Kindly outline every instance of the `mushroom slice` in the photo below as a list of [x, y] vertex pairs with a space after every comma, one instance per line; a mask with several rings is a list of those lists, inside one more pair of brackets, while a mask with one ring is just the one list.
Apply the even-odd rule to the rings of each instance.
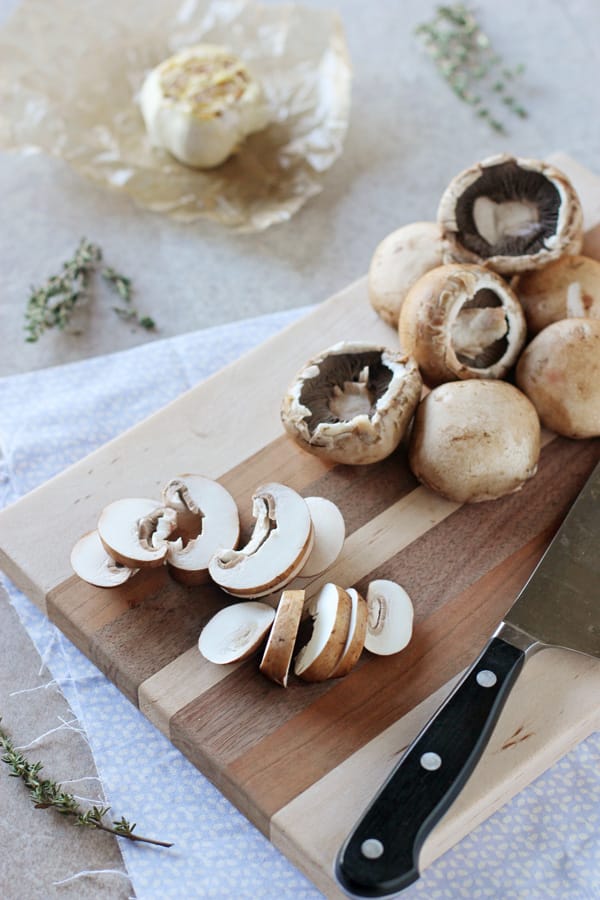
[[438, 222], [415, 222], [401, 227], [385, 237], [376, 248], [371, 261], [368, 274], [368, 292], [371, 305], [384, 321], [396, 328], [402, 304], [411, 286], [426, 272], [442, 264], [442, 244], [440, 228]]
[[257, 489], [253, 498], [253, 512], [256, 520], [252, 537], [245, 547], [238, 549], [225, 549], [217, 551], [210, 561], [209, 572], [212, 579], [227, 592], [236, 596], [257, 597], [266, 595], [284, 586], [291, 581], [304, 565], [312, 549], [313, 543], [313, 531], [309, 509], [303, 498], [293, 489], [279, 483], [269, 483]]
[[549, 324], [565, 318], [589, 318], [600, 319], [600, 261], [580, 255], [565, 255], [542, 269], [526, 273], [519, 278], [516, 291], [524, 310], [530, 335], [534, 336]]
[[399, 652], [407, 646], [412, 636], [414, 611], [409, 595], [399, 584], [389, 580], [381, 579], [370, 582], [368, 587], [366, 601], [368, 609], [368, 620], [364, 647], [375, 655], [389, 655]]
[[540, 424], [534, 406], [521, 391], [504, 381], [476, 379], [450, 382], [434, 388], [421, 403], [415, 416], [409, 449], [409, 464], [414, 474], [421, 482], [450, 500], [460, 503], [492, 500], [518, 490], [535, 474], [540, 452]]
[[246, 601], [226, 607], [215, 614], [204, 627], [199, 638], [198, 647], [201, 654], [211, 662], [219, 664], [230, 664], [247, 658], [260, 646], [271, 626], [275, 615], [274, 609], [267, 604], [255, 601]]
[[348, 674], [358, 661], [364, 647], [368, 624], [368, 605], [364, 597], [354, 588], [347, 588], [346, 592], [350, 598], [352, 606], [348, 635], [342, 656], [329, 677], [334, 678], [342, 677]]
[[333, 564], [338, 557], [343, 547], [345, 538], [345, 523], [339, 508], [331, 501], [322, 497], [309, 497], [304, 499], [309, 509], [314, 533], [313, 548], [306, 562], [299, 573], [300, 577], [312, 577], [322, 573]]
[[580, 201], [568, 178], [552, 165], [538, 160], [517, 158], [509, 155], [499, 155], [487, 159], [463, 171], [450, 182], [440, 201], [438, 216], [444, 242], [444, 262], [462, 262], [483, 264], [502, 274], [512, 274], [544, 266], [565, 253], [579, 253], [583, 239], [583, 216]]
[[528, 344], [519, 361], [516, 372], [517, 383], [534, 405], [543, 425], [561, 435], [575, 439], [591, 438], [600, 436], [600, 319], [573, 318], [560, 320], [546, 327]]
[[278, 604], [273, 623], [259, 668], [264, 675], [286, 688], [289, 671], [304, 607], [305, 595], [305, 590], [284, 590]]
[[95, 530], [81, 537], [74, 546], [71, 552], [70, 560], [72, 568], [80, 578], [93, 585], [100, 587], [113, 587], [123, 584], [139, 570], [127, 567], [117, 562], [107, 554], [97, 531]]
[[103, 509], [98, 522], [98, 532], [102, 543], [107, 553], [118, 562], [131, 568], [159, 566], [164, 563], [169, 547], [167, 541], [177, 527], [177, 515], [175, 510], [158, 506], [155, 500], [140, 498], [127, 498], [115, 501]]
[[167, 552], [167, 561], [171, 573], [176, 580], [190, 585], [205, 583], [208, 579], [208, 567], [211, 558], [220, 547], [232, 548], [236, 546], [239, 538], [239, 519], [237, 506], [231, 494], [218, 482], [197, 474], [187, 474], [172, 479], [163, 490], [163, 503], [177, 512], [178, 532], [182, 538], [182, 543], [170, 543]]
[[345, 649], [351, 620], [352, 602], [347, 592], [333, 583], [326, 583], [311, 603], [310, 610], [313, 620], [313, 630], [310, 639], [300, 650], [295, 659], [294, 666], [294, 673], [305, 681], [318, 682], [328, 679], [340, 660]]
[[414, 357], [427, 384], [432, 386], [456, 379], [475, 378], [503, 378], [516, 362], [526, 339], [526, 324], [524, 314], [515, 294], [501, 277], [481, 266], [451, 264], [438, 267], [423, 276], [409, 291], [400, 313], [399, 336], [403, 349]]
[[348, 464], [369, 464], [383, 459], [396, 449], [408, 426], [421, 393], [422, 381], [415, 361], [407, 355], [378, 346], [354, 342], [343, 342], [333, 346], [308, 362], [296, 377], [282, 401], [281, 418], [286, 431], [305, 450], [333, 462]]

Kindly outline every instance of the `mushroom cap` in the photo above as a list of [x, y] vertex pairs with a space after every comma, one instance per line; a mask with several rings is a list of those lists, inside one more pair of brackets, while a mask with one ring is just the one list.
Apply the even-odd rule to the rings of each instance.
[[441, 198], [438, 210], [438, 218], [444, 242], [444, 261], [482, 264], [502, 274], [512, 274], [543, 266], [566, 253], [577, 254], [581, 250], [583, 239], [583, 214], [579, 199], [567, 176], [548, 163], [504, 154], [486, 159], [465, 170], [452, 179]]
[[352, 606], [348, 634], [342, 655], [329, 676], [331, 678], [337, 678], [346, 676], [358, 662], [364, 648], [368, 621], [368, 613], [367, 600], [354, 588], [347, 588], [346, 592], [350, 598]]
[[[176, 524], [176, 514], [174, 510], [162, 508], [155, 500], [144, 498], [123, 498], [108, 504], [103, 510], [99, 519], [97, 529], [102, 543], [109, 556], [123, 565], [131, 568], [142, 567], [155, 567], [163, 565], [169, 546], [165, 538], [174, 531]], [[150, 541], [141, 536], [140, 526], [143, 521], [153, 518], [162, 526], [156, 532], [156, 540]]]
[[415, 358], [425, 382], [431, 386], [455, 379], [504, 377], [517, 360], [526, 338], [526, 325], [523, 311], [513, 291], [500, 276], [484, 267], [466, 264], [448, 264], [434, 269], [422, 276], [410, 289], [400, 312], [399, 336], [402, 349]]
[[442, 243], [439, 223], [425, 221], [407, 224], [386, 236], [378, 245], [372, 257], [368, 273], [368, 294], [371, 305], [380, 316], [393, 327], [397, 327], [400, 309], [409, 289], [421, 276], [431, 269], [442, 264]]
[[313, 620], [313, 631], [309, 640], [299, 651], [294, 662], [294, 673], [305, 681], [318, 682], [329, 678], [339, 662], [345, 650], [349, 631], [352, 611], [352, 601], [347, 592], [333, 583], [326, 583], [311, 603], [310, 610]]
[[81, 578], [92, 585], [100, 587], [113, 587], [121, 585], [131, 578], [138, 570], [121, 565], [108, 555], [100, 539], [98, 532], [95, 530], [82, 536], [76, 543], [71, 551], [70, 562], [75, 573]]
[[519, 279], [516, 288], [516, 292], [525, 314], [530, 335], [535, 335], [548, 325], [561, 319], [570, 318], [591, 318], [600, 319], [600, 261], [580, 255], [565, 255], [543, 268], [523, 274]]
[[209, 168], [220, 164], [234, 152], [247, 135], [265, 127], [269, 120], [270, 115], [261, 86], [237, 57], [226, 47], [208, 44], [200, 44], [184, 49], [165, 60], [147, 75], [140, 93], [140, 108], [152, 144], [167, 150], [182, 163], [199, 168]]
[[272, 680], [286, 687], [292, 658], [304, 607], [305, 590], [284, 590], [277, 606], [274, 619], [259, 668], [262, 673]]
[[486, 380], [464, 380], [440, 385], [424, 398], [416, 412], [409, 450], [409, 463], [414, 474], [422, 483], [449, 499], [459, 503], [491, 500], [520, 489], [536, 472], [540, 449], [540, 424], [534, 406], [521, 391], [506, 382]]
[[560, 320], [546, 327], [528, 344], [519, 361], [516, 371], [517, 384], [533, 403], [544, 426], [561, 435], [576, 439], [600, 436], [600, 319], [573, 318]]
[[388, 456], [396, 449], [408, 426], [421, 393], [422, 381], [416, 362], [405, 354], [375, 345], [357, 342], [343, 342], [335, 345], [309, 361], [297, 375], [282, 402], [281, 418], [286, 431], [304, 450], [333, 462], [354, 465], [374, 463]]
[[209, 563], [209, 576], [225, 591], [236, 596], [251, 597], [263, 596], [283, 587], [293, 579], [306, 562], [313, 546], [313, 531], [309, 508], [304, 500], [297, 492], [285, 485], [277, 483], [269, 483], [257, 488], [253, 497], [253, 510], [256, 520], [253, 534], [246, 547], [237, 550], [227, 548], [216, 552]]

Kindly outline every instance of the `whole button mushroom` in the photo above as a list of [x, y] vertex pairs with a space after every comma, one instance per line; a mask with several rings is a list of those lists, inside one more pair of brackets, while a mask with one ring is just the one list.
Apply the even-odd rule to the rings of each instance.
[[440, 201], [437, 216], [444, 242], [444, 262], [465, 262], [485, 265], [502, 274], [513, 274], [544, 266], [566, 253], [575, 254], [580, 252], [583, 240], [583, 215], [579, 199], [568, 178], [552, 165], [538, 160], [517, 158], [504, 154], [489, 158], [463, 171], [450, 182]]
[[529, 332], [533, 336], [550, 324], [561, 319], [570, 318], [593, 318], [600, 319], [600, 261], [579, 255], [566, 255], [541, 269], [524, 274], [518, 281], [516, 292], [524, 310]]
[[579, 439], [600, 436], [600, 320], [575, 318], [560, 320], [546, 327], [528, 345], [520, 358], [516, 371], [517, 384], [533, 403], [544, 426], [563, 436]]
[[540, 424], [534, 406], [520, 390], [503, 381], [466, 380], [452, 382], [438, 386], [422, 400], [416, 412], [409, 450], [409, 463], [416, 477], [424, 484], [450, 500], [460, 503], [492, 500], [520, 489], [536, 472], [540, 449]]
[[371, 305], [384, 321], [396, 328], [398, 324], [400, 309], [409, 289], [423, 275], [430, 270], [442, 264], [442, 245], [440, 228], [437, 222], [416, 222], [401, 227], [385, 237], [378, 245], [373, 255], [368, 272], [368, 294]]
[[522, 309], [514, 293], [500, 276], [480, 266], [464, 264], [450, 264], [435, 268], [420, 278], [410, 290], [400, 311], [399, 336], [402, 348], [414, 357], [427, 384], [433, 386], [452, 380], [475, 378], [503, 378], [516, 362], [526, 339], [526, 324]]

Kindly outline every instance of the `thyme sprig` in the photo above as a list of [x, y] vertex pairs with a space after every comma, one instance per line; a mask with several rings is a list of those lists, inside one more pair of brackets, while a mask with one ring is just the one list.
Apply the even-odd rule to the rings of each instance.
[[416, 32], [423, 40], [426, 49], [433, 59], [438, 70], [459, 99], [473, 107], [477, 116], [486, 121], [493, 130], [499, 133], [507, 133], [499, 112], [495, 112], [489, 107], [497, 105], [520, 118], [527, 118], [527, 111], [514, 95], [515, 80], [525, 71], [523, 64], [512, 68], [505, 66], [501, 58], [493, 49], [489, 38], [480, 27], [472, 10], [462, 3], [437, 6], [435, 15], [432, 20], [417, 27]]
[[[91, 286], [91, 278], [102, 260], [102, 251], [98, 245], [94, 244], [83, 236], [72, 258], [64, 263], [59, 274], [51, 276], [43, 286], [32, 288], [28, 301], [25, 314], [26, 341], [31, 343], [37, 341], [46, 330], [55, 327], [64, 331], [70, 323], [75, 309], [83, 301], [89, 298]], [[150, 330], [156, 328], [155, 323], [150, 317], [142, 316], [131, 306], [132, 288], [132, 281], [111, 268], [105, 268], [102, 273], [104, 279], [125, 303], [127, 307], [112, 307], [121, 318]]]
[[102, 830], [135, 841], [171, 848], [172, 843], [144, 837], [134, 833], [137, 824], [131, 824], [124, 817], [109, 824], [105, 819], [112, 808], [93, 806], [88, 810], [84, 810], [73, 795], [63, 790], [61, 785], [49, 779], [41, 778], [40, 773], [44, 765], [40, 762], [30, 763], [24, 755], [14, 747], [13, 742], [4, 730], [0, 727], [0, 749], [3, 753], [1, 760], [8, 766], [10, 775], [21, 779], [27, 788], [36, 809], [54, 809], [60, 814], [74, 818], [75, 824]]

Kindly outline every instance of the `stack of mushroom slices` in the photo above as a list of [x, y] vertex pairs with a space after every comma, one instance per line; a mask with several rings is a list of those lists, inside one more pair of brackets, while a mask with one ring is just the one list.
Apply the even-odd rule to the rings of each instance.
[[[354, 588], [344, 589], [330, 581], [307, 603], [305, 589], [288, 589], [283, 591], [276, 609], [266, 603], [253, 600], [238, 603], [220, 610], [205, 626], [199, 638], [199, 651], [211, 663], [226, 664], [238, 663], [250, 657], [266, 642], [258, 668], [266, 677], [287, 688], [292, 661], [294, 674], [304, 682], [319, 682], [345, 676], [353, 669], [365, 649], [377, 655], [390, 655], [404, 650], [412, 637], [413, 607], [407, 592], [395, 582], [379, 579], [370, 583], [365, 598]], [[305, 607], [312, 620], [312, 633], [305, 643], [298, 637]]]

